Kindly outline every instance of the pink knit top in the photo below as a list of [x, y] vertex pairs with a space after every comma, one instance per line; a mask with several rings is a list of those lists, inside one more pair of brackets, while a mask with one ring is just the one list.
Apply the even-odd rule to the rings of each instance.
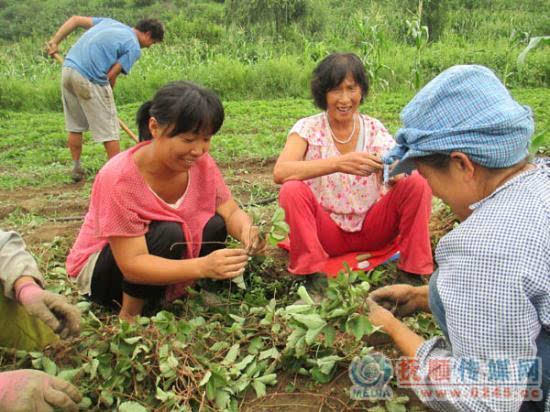
[[[68, 275], [76, 278], [91, 255], [103, 249], [110, 237], [132, 237], [143, 236], [148, 230], [148, 226], [151, 221], [171, 221], [181, 223], [187, 244], [187, 258], [197, 257], [201, 248], [202, 234], [205, 224], [215, 213], [218, 206], [232, 197], [215, 162], [209, 154], [202, 155], [189, 170], [188, 184], [181, 204], [175, 208], [170, 206], [159, 198], [152, 192], [141, 174], [132, 155], [141, 148], [151, 143], [149, 140], [119, 154], [109, 161], [98, 173], [93, 184], [89, 209], [77, 238], [67, 258], [66, 266]], [[174, 285], [167, 290], [167, 296], [169, 300], [178, 296], [189, 283]]]

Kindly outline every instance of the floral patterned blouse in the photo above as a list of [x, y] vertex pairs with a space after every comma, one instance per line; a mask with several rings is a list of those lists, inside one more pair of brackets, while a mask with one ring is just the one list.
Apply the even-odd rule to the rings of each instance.
[[[365, 215], [371, 206], [385, 193], [385, 189], [375, 174], [364, 177], [341, 173], [334, 173], [329, 175], [309, 179], [305, 181], [323, 208], [329, 212], [332, 219], [343, 231], [354, 232], [361, 230]], [[289, 134], [296, 133], [308, 142], [308, 148], [305, 156], [305, 160], [325, 159], [342, 155], [332, 139], [327, 119], [327, 114], [322, 113], [301, 119], [292, 127]], [[356, 148], [357, 151], [364, 151], [372, 154], [376, 153], [381, 156], [388, 150], [394, 146], [395, 142], [381, 122], [366, 115], [359, 114], [360, 124], [360, 132], [363, 136], [358, 139], [363, 148]]]

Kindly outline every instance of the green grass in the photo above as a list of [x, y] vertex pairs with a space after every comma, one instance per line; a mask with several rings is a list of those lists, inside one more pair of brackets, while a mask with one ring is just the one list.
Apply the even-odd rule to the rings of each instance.
[[[61, 112], [29, 113], [8, 112], [4, 111], [0, 115], [0, 188], [9, 189], [25, 186], [47, 186], [70, 183], [68, 171], [71, 166], [71, 160], [66, 144], [63, 116]], [[281, 99], [269, 100], [229, 101], [225, 103], [226, 120], [219, 134], [214, 137], [211, 152], [219, 163], [231, 169], [238, 169], [240, 161], [249, 160], [263, 161], [274, 158], [279, 154], [284, 144], [287, 132], [299, 118], [319, 112], [308, 99]], [[399, 112], [412, 96], [413, 92], [381, 93], [368, 98], [362, 108], [364, 112], [381, 120], [393, 134], [399, 126]], [[545, 147], [550, 146], [550, 116], [546, 106], [550, 98], [550, 89], [517, 89], [511, 91], [517, 100], [532, 107], [535, 115], [537, 129], [536, 134], [543, 132], [547, 134]], [[83, 164], [90, 175], [94, 175], [105, 162], [105, 154], [102, 145], [94, 144], [86, 133], [83, 155]], [[119, 116], [133, 128], [133, 117], [139, 105], [133, 104], [119, 107]], [[121, 131], [123, 149], [130, 147], [134, 143]]]

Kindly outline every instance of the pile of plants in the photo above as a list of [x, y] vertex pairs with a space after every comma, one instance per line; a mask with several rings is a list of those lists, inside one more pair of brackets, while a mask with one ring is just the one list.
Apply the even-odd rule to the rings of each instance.
[[259, 397], [264, 396], [268, 387], [277, 383], [277, 373], [282, 370], [309, 377], [316, 382], [325, 383], [331, 380], [339, 364], [349, 363], [355, 356], [363, 356], [370, 351], [361, 338], [375, 332], [366, 315], [365, 297], [379, 274], [348, 271], [329, 281], [324, 298], [317, 304], [311, 299], [302, 282], [262, 277], [261, 271], [274, 264], [269, 258], [260, 263], [254, 262], [246, 276], [247, 288], [243, 290], [228, 282], [206, 282], [189, 289], [187, 296], [149, 317], [139, 317], [135, 324], [129, 324], [107, 314], [98, 315], [97, 307], [83, 300], [77, 304], [83, 312], [83, 330], [79, 337], [53, 345], [42, 352], [2, 352], [4, 367], [11, 368], [31, 366], [75, 383], [83, 394], [82, 408], [133, 410], [160, 408], [164, 410], [189, 410], [201, 406], [224, 410], [238, 410], [239, 400], [251, 390]]

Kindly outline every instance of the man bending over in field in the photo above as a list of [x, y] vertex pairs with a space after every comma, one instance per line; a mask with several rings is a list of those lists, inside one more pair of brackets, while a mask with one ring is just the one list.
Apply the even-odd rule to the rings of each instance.
[[75, 182], [82, 180], [85, 172], [79, 163], [82, 149], [82, 133], [87, 130], [91, 130], [94, 141], [103, 143], [109, 160], [120, 151], [116, 108], [112, 91], [119, 73], [127, 74], [141, 53], [141, 48], [146, 48], [163, 40], [164, 32], [162, 24], [156, 19], [140, 20], [133, 29], [113, 19], [92, 17], [71, 16], [58, 30], [48, 43], [48, 53], [52, 56], [58, 52], [58, 44], [78, 27], [88, 29], [70, 50], [63, 65], [62, 78], [62, 96], [69, 147], [74, 164], [71, 176]]

